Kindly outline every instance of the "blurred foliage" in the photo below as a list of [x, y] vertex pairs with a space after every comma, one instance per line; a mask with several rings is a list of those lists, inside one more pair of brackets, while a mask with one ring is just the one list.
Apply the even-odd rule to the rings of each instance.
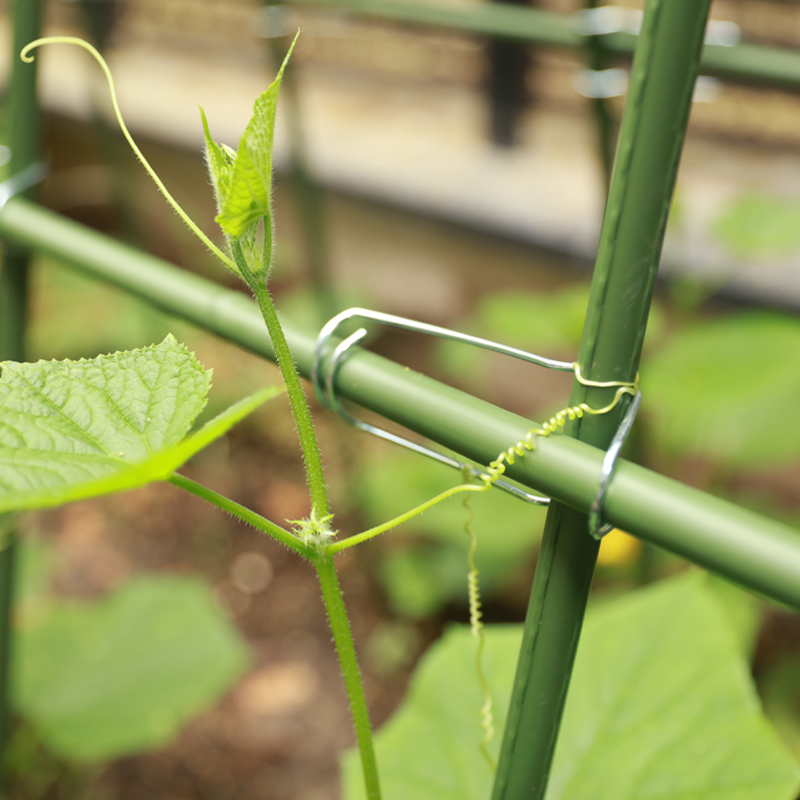
[[[758, 706], [746, 663], [725, 616], [701, 575], [695, 574], [664, 582], [605, 603], [589, 612], [579, 647], [547, 794], [548, 800], [631, 800], [645, 796], [735, 797], [739, 800], [793, 800], [800, 788], [800, 767], [778, 742]], [[453, 628], [426, 654], [401, 708], [378, 735], [376, 743], [386, 800], [413, 797], [417, 800], [478, 800], [489, 795], [493, 774], [480, 756], [480, 710], [483, 700], [475, 668], [475, 640], [468, 628]], [[493, 697], [496, 733], [489, 746], [497, 758], [521, 637], [521, 626], [487, 626], [483, 669]], [[344, 793], [348, 800], [363, 798], [357, 753], [350, 751], [344, 761]]]
[[727, 466], [750, 467], [795, 459], [800, 451], [800, 416], [797, 412], [800, 392], [800, 319], [775, 313], [747, 312], [695, 323], [676, 333], [659, 353], [647, 360], [642, 369], [642, 388], [646, 401], [647, 417], [654, 444], [663, 451], [675, 455], [698, 455], [717, 460]]
[[767, 669], [758, 676], [757, 680], [765, 712], [769, 719], [775, 726], [784, 742], [799, 760], [800, 758], [800, 653], [794, 652], [785, 655], [769, 665]]
[[[576, 355], [588, 302], [589, 283], [581, 283], [545, 294], [522, 289], [504, 290], [483, 295], [471, 316], [453, 325], [458, 330], [522, 349], [526, 349], [552, 357]], [[436, 358], [438, 366], [449, 375], [463, 379], [468, 375], [474, 385], [485, 382], [490, 355], [486, 350], [443, 339], [436, 343]]]
[[42, 590], [49, 581], [50, 555], [44, 547], [27, 544], [22, 548], [17, 607], [13, 693], [16, 706], [50, 750], [71, 761], [99, 761], [162, 745], [171, 740], [187, 720], [211, 704], [241, 674], [247, 662], [246, 646], [221, 612], [207, 584], [189, 576], [139, 575], [111, 594], [93, 602], [68, 601]]
[[41, 258], [34, 261], [32, 294], [31, 323], [28, 336], [28, 347], [32, 358], [62, 359], [67, 358], [94, 357], [98, 354], [126, 350], [161, 341], [171, 331], [181, 342], [192, 329], [190, 325], [159, 311], [149, 304], [102, 282], [81, 275], [47, 259]]
[[800, 199], [754, 191], [739, 195], [727, 204], [713, 226], [713, 232], [719, 240], [733, 255], [744, 258], [771, 257], [785, 255], [800, 247]]

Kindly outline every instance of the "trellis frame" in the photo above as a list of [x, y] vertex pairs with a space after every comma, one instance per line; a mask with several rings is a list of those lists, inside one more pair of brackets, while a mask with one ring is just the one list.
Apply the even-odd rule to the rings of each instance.
[[[698, 65], [709, 0], [649, 0], [639, 40], [578, 362], [586, 375], [597, 380], [634, 380], [638, 362]], [[587, 535], [586, 515], [597, 488], [603, 451], [617, 426], [618, 413], [573, 424], [565, 436], [539, 438], [536, 449], [509, 469], [509, 475], [529, 487], [553, 497], [533, 587], [522, 652], [493, 800], [543, 797], [597, 554], [597, 543]], [[22, 360], [29, 253], [40, 252], [127, 291], [267, 358], [274, 357], [257, 308], [241, 294], [222, 288], [54, 214], [19, 195], [0, 208], [0, 236], [7, 245], [0, 280], [0, 359]], [[652, 542], [776, 601], [800, 610], [800, 537], [795, 530], [629, 463], [620, 462], [607, 498], [605, 519], [646, 541]], [[346, 360], [338, 375], [336, 392], [484, 465], [527, 433], [531, 422], [361, 350]], [[12, 174], [17, 174], [36, 161], [39, 113], [35, 98], [35, 65], [15, 65], [10, 85]], [[7, 687], [9, 617], [13, 548], [6, 548], [0, 558], [0, 648], [0, 692]], [[41, 13], [38, 0], [13, 0], [15, 53], [38, 35]], [[302, 373], [310, 374], [315, 333], [287, 325], [287, 337]], [[575, 384], [570, 401], [605, 405], [610, 390]], [[0, 696], [0, 736], [8, 723], [7, 699]], [[533, 686], [538, 698], [535, 719], [530, 704]]]

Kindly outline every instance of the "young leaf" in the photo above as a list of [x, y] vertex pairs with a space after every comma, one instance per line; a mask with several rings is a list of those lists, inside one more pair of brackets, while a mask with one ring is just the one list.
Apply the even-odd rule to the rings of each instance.
[[214, 187], [219, 210], [216, 220], [226, 234], [233, 239], [244, 237], [247, 249], [254, 250], [258, 223], [263, 220], [264, 228], [263, 253], [258, 254], [268, 269], [271, 260], [272, 240], [272, 218], [271, 209], [273, 141], [278, 95], [284, 70], [292, 53], [297, 38], [296, 36], [276, 77], [265, 92], [257, 98], [251, 119], [245, 129], [236, 152], [218, 144], [211, 138], [205, 116], [202, 112], [208, 165]]
[[160, 345], [78, 361], [42, 361], [31, 364], [3, 363], [0, 378], [0, 512], [50, 506], [136, 487], [167, 478], [183, 463], [265, 401], [282, 391], [279, 387], [263, 390], [231, 407], [188, 438], [184, 438], [205, 403], [211, 376], [187, 349], [170, 335]]
[[[710, 800], [794, 800], [800, 787], [800, 768], [782, 746], [760, 710], [745, 660], [723, 613], [698, 575], [662, 583], [607, 603], [589, 615], [579, 647], [546, 800], [642, 800], [646, 798], [692, 798]], [[405, 704], [379, 734], [376, 742], [385, 800], [483, 800], [491, 794], [492, 775], [479, 753], [479, 710], [483, 701], [474, 666], [476, 642], [468, 628], [455, 628], [426, 656], [414, 678]], [[483, 670], [494, 699], [496, 737], [489, 747], [498, 754], [520, 644], [521, 626], [487, 626]], [[356, 758], [351, 752], [345, 760], [345, 797], [349, 800], [363, 799]]]
[[33, 722], [46, 744], [65, 758], [87, 761], [116, 757], [167, 743], [189, 718], [215, 700], [242, 672], [248, 659], [243, 642], [219, 609], [208, 586], [198, 580], [183, 576], [157, 577], [139, 577], [98, 603], [50, 603], [29, 618], [23, 616], [14, 651], [14, 696], [17, 709]]
[[231, 148], [221, 144], [217, 144], [211, 136], [205, 111], [200, 107], [202, 121], [206, 146], [206, 160], [213, 187], [218, 210], [221, 211], [223, 199], [228, 196], [230, 189], [230, 183], [236, 158], [236, 152]]

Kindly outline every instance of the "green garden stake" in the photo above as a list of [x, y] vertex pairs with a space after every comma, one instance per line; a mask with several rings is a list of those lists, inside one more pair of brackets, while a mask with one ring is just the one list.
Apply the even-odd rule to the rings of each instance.
[[[630, 85], [578, 360], [586, 376], [596, 380], [633, 381], [636, 375], [700, 56], [710, 0], [648, 0], [632, 69]], [[551, 504], [531, 594], [522, 646], [492, 800], [531, 800], [544, 798], [568, 685], [600, 544], [587, 534], [587, 516], [564, 505]], [[620, 412], [584, 419], [567, 427], [566, 433], [598, 447], [607, 447], [619, 423]], [[609, 390], [585, 386], [575, 381], [569, 405], [585, 401], [596, 407], [607, 402]]]
[[[40, 152], [40, 115], [36, 94], [36, 70], [29, 69], [15, 58], [11, 67], [11, 75], [7, 93], [8, 144], [11, 151], [9, 174], [15, 177], [35, 167]], [[0, 360], [24, 360], [30, 250], [9, 243], [4, 249], [2, 268], [0, 272]], [[11, 519], [0, 518], [0, 657], [0, 754], [5, 752], [10, 726], [10, 670], [12, 641], [11, 622], [16, 545], [16, 539]], [[13, 31], [13, 52], [19, 52], [22, 46], [38, 36], [41, 28], [42, 10], [40, 0], [13, 0], [10, 8]], [[0, 772], [0, 791], [2, 787], [2, 776]]]

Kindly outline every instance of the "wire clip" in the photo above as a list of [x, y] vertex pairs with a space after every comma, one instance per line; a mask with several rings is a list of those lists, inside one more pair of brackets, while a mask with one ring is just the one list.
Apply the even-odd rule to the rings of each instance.
[[47, 174], [49, 168], [42, 162], [36, 162], [0, 183], [0, 210], [1, 212], [10, 199], [24, 191], [41, 182]]
[[605, 454], [602, 464], [599, 482], [599, 487], [589, 512], [588, 525], [590, 535], [598, 541], [614, 529], [614, 525], [602, 523], [603, 509], [610, 481], [613, 475], [618, 456], [629, 434], [640, 406], [642, 397], [641, 391], [637, 390], [626, 410], [618, 428]]
[[547, 505], [551, 499], [527, 492], [515, 484], [499, 479], [484, 470], [360, 420], [345, 410], [335, 392], [335, 382], [337, 374], [349, 350], [364, 339], [367, 334], [366, 328], [360, 328], [337, 345], [330, 356], [328, 367], [324, 377], [321, 371], [322, 362], [326, 356], [328, 344], [340, 326], [348, 320], [357, 319], [374, 321], [388, 326], [417, 332], [467, 344], [518, 358], [533, 364], [560, 371], [574, 372], [574, 364], [547, 358], [488, 340], [421, 322], [360, 308], [351, 308], [333, 317], [322, 329], [317, 340], [311, 374], [312, 383], [317, 397], [322, 404], [335, 411], [346, 421], [353, 426], [455, 468], [468, 471], [472, 476], [488, 480], [510, 494], [532, 504]]

